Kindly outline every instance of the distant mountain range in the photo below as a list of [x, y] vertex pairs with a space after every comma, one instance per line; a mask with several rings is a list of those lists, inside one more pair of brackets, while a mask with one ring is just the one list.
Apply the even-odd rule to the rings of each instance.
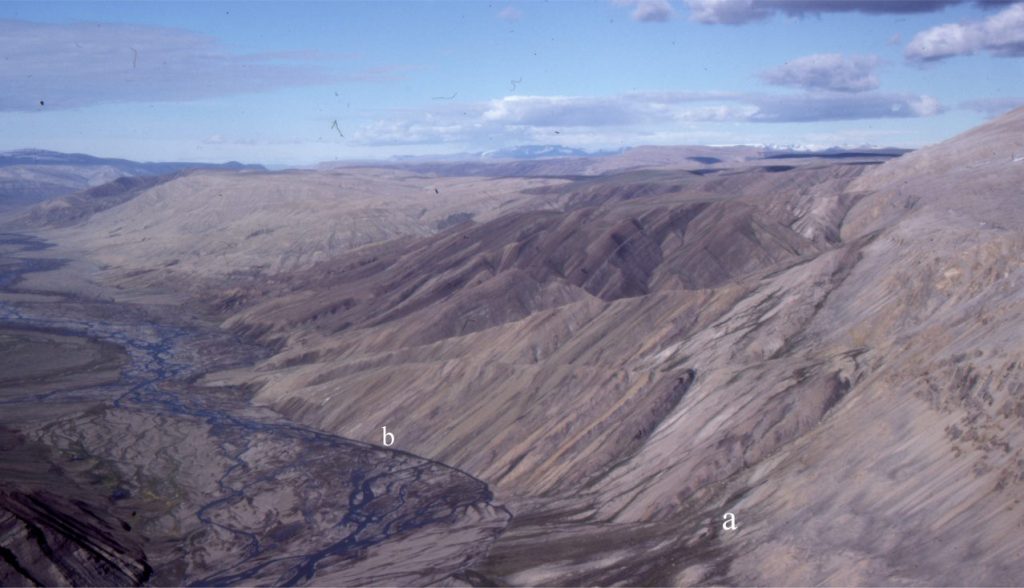
[[868, 156], [897, 157], [911, 151], [910, 149], [886, 147], [864, 146], [855, 148], [839, 147], [831, 147], [823, 149], [815, 149], [798, 146], [770, 146], [765, 149], [764, 157], [768, 159], [800, 158], [809, 157], [838, 158], [847, 158]]
[[[683, 150], [718, 150], [732, 152], [756, 152], [758, 157], [833, 157], [839, 155], [899, 156], [910, 149], [864, 145], [855, 147], [841, 146], [822, 147], [813, 145], [787, 144], [767, 144], [712, 146], [627, 146], [621, 148], [589, 151], [584, 149], [555, 144], [540, 145], [521, 145], [480, 152], [466, 152], [450, 154], [406, 156], [400, 155], [391, 157], [386, 161], [401, 163], [496, 161], [501, 160], [537, 160], [561, 158], [596, 158], [620, 155], [629, 152], [658, 153], [674, 153]], [[341, 161], [321, 164], [329, 167], [336, 164], [349, 165], [353, 163], [372, 164], [382, 162], [358, 161]]]
[[589, 176], [620, 172], [628, 169], [671, 168], [691, 169], [733, 162], [769, 159], [804, 158], [817, 157], [829, 159], [856, 158], [892, 158], [907, 153], [906, 149], [865, 146], [855, 148], [839, 147], [821, 148], [796, 145], [753, 145], [707, 146], [694, 145], [625, 147], [614, 150], [589, 151], [562, 145], [524, 145], [482, 152], [413, 156], [396, 156], [384, 161], [339, 161], [322, 163], [315, 167], [322, 169], [353, 167], [399, 167], [421, 173], [431, 173], [446, 176], [534, 177], [541, 176]]
[[123, 177], [139, 177], [164, 175], [188, 169], [264, 170], [262, 165], [249, 165], [236, 162], [217, 164], [190, 162], [139, 162], [122, 159], [97, 157], [85, 154], [67, 153], [36, 149], [24, 149], [0, 153], [0, 212], [22, 207], [55, 197], [63, 196], [104, 184]]
[[139, 162], [115, 158], [104, 158], [78, 153], [67, 153], [37, 149], [22, 149], [8, 152], [0, 152], [0, 168], [16, 165], [68, 165], [91, 166], [110, 166], [124, 171], [126, 175], [156, 175], [188, 169], [248, 169], [261, 170], [266, 169], [260, 164], [245, 164], [235, 161], [219, 164], [192, 162]]

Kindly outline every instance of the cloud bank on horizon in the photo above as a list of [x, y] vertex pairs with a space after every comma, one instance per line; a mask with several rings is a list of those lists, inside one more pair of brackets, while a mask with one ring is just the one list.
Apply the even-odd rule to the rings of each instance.
[[354, 140], [370, 145], [407, 145], [451, 142], [472, 143], [498, 133], [514, 133], [519, 142], [553, 141], [555, 134], [581, 138], [589, 130], [628, 132], [630, 128], [644, 128], [695, 123], [785, 123], [926, 117], [941, 113], [944, 108], [931, 96], [879, 93], [855, 97], [846, 93], [815, 93], [784, 95], [728, 93], [666, 92], [662, 93], [639, 93], [602, 97], [568, 96], [509, 96], [477, 104], [463, 104], [457, 109], [436, 109], [411, 118], [384, 120], [359, 130], [354, 136]]
[[[135, 18], [113, 17], [82, 2], [73, 6], [89, 18], [59, 17], [34, 7], [5, 15], [10, 5], [0, 5], [0, 86], [0, 119], [11, 130], [0, 139], [0, 148], [38, 147], [88, 151], [96, 144], [102, 154], [150, 158], [232, 159], [303, 164], [333, 158], [445, 153], [540, 142], [595, 149], [657, 143], [867, 143], [914, 146], [938, 140], [1024, 102], [1021, 59], [1024, 54], [1024, 2], [981, 0], [611, 0], [604, 4], [547, 6], [511, 2], [484, 9], [460, 3], [404, 6], [412, 16], [370, 5], [330, 5], [317, 8], [337, 18], [335, 31], [330, 20], [285, 11], [275, 5], [249, 5], [244, 26], [228, 20], [238, 4], [223, 4], [225, 25], [133, 7]], [[338, 134], [324, 128], [339, 120]], [[290, 29], [274, 25], [292, 19]]]

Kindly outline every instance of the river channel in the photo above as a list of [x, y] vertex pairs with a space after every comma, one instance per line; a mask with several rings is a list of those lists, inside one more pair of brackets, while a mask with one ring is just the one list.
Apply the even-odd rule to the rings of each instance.
[[75, 384], [75, 374], [64, 374], [60, 386], [6, 384], [0, 391], [2, 418], [30, 443], [46, 448], [47, 471], [58, 471], [69, 486], [61, 491], [72, 496], [79, 493], [104, 524], [122, 527], [140, 547], [150, 573], [138, 579], [144, 583], [174, 585], [432, 584], [457, 574], [481, 557], [509, 520], [508, 511], [495, 504], [486, 484], [443, 464], [299, 426], [268, 409], [252, 405], [246, 390], [198, 386], [199, 377], [213, 370], [249, 365], [265, 353], [261, 348], [214, 327], [183, 319], [175, 321], [137, 305], [19, 290], [19, 281], [30, 272], [61, 271], [63, 261], [39, 256], [49, 245], [30, 235], [0, 234], [0, 291], [18, 295], [0, 299], [0, 329], [78, 338], [121, 350], [123, 358], [118, 376], [109, 382]]

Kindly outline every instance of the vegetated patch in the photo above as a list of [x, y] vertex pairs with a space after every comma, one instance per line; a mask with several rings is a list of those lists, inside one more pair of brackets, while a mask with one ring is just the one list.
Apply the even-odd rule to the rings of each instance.
[[794, 166], [780, 165], [771, 165], [767, 166], [763, 166], [761, 169], [766, 172], [771, 173], [776, 173], [789, 171], [796, 168]]
[[686, 159], [707, 165], [709, 165], [722, 162], [723, 161], [719, 158], [707, 156], [693, 156]]

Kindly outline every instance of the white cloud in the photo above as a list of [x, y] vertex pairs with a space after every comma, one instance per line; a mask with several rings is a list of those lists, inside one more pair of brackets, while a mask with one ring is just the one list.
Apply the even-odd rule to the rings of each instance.
[[756, 122], [809, 122], [870, 119], [927, 117], [941, 113], [944, 109], [937, 100], [927, 95], [887, 94], [879, 93], [849, 94], [829, 93], [755, 97], [751, 100], [759, 109], [749, 120]]
[[997, 56], [1024, 56], [1024, 3], [1017, 3], [981, 21], [976, 22], [943, 24], [918, 33], [905, 48], [905, 56], [912, 61], [935, 61], [955, 56], [972, 54], [981, 51], [988, 51]]
[[748, 120], [757, 113], [758, 108], [750, 104], [745, 105], [719, 105], [690, 107], [678, 109], [674, 112], [674, 120], [681, 122], [724, 122]]
[[972, 53], [981, 46], [980, 32], [978, 27], [955, 24], [947, 24], [931, 28], [916, 35], [905, 50], [906, 57], [913, 60], [926, 61], [936, 60], [953, 56]]
[[908, 104], [915, 117], [922, 117], [933, 116], [942, 113], [945, 109], [938, 100], [930, 96], [924, 95], [916, 97], [910, 98]]
[[612, 98], [599, 98], [552, 96], [508, 96], [491, 102], [490, 106], [482, 115], [483, 120], [488, 122], [515, 125], [524, 125], [544, 127], [561, 126], [598, 126], [630, 124], [640, 121], [643, 114], [640, 110], [641, 105], [631, 101]]
[[667, 0], [614, 0], [615, 4], [634, 7], [630, 18], [639, 22], [666, 22], [672, 18], [674, 11]]
[[208, 146], [244, 146], [267, 145], [284, 145], [305, 144], [311, 141], [299, 140], [295, 139], [291, 140], [272, 140], [251, 138], [227, 137], [219, 133], [215, 133], [200, 141], [200, 144]]
[[602, 97], [564, 96], [508, 96], [481, 103], [449, 104], [427, 112], [408, 111], [377, 120], [353, 133], [353, 142], [360, 145], [471, 144], [497, 143], [514, 144], [559, 135], [559, 142], [571, 137], [616, 135], [622, 137], [646, 136], [658, 132], [681, 132], [697, 124], [744, 123], [784, 123], [922, 117], [936, 115], [944, 109], [933, 97], [909, 94], [816, 92], [792, 94], [751, 94], [716, 92], [640, 92]]
[[507, 21], [516, 21], [520, 20], [523, 16], [521, 11], [516, 8], [512, 6], [506, 6], [499, 12], [497, 16], [501, 19]]
[[756, 5], [753, 0], [685, 0], [691, 12], [691, 19], [706, 24], [740, 24], [763, 19], [770, 15], [770, 11]]
[[878, 88], [880, 82], [873, 71], [880, 61], [877, 56], [852, 56], [848, 57], [838, 54], [817, 54], [794, 59], [781, 66], [762, 72], [760, 77], [772, 85], [794, 86], [814, 90], [827, 90], [845, 92], [862, 92]]

